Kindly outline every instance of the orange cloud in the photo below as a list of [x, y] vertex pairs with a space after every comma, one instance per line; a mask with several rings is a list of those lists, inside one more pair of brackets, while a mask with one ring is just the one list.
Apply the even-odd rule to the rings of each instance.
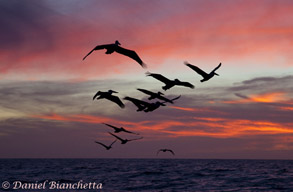
[[264, 103], [271, 103], [283, 101], [288, 99], [286, 95], [286, 93], [282, 92], [272, 92], [274, 93], [269, 93], [259, 94], [255, 95], [245, 96], [246, 98], [241, 99], [237, 100], [224, 101], [224, 103], [232, 103], [230, 104], [237, 103], [249, 103], [253, 102]]
[[205, 117], [201, 118], [197, 117], [187, 121], [173, 120], [165, 121], [167, 120], [147, 121], [136, 122], [122, 121], [104, 117], [87, 115], [73, 115], [65, 116], [54, 114], [48, 115], [34, 116], [32, 117], [38, 118], [57, 121], [75, 122], [92, 123], [97, 124], [105, 122], [106, 123], [115, 124], [118, 126], [126, 126], [130, 128], [135, 128], [135, 130], [145, 133], [155, 138], [159, 137], [156, 133], [167, 133], [169, 134], [160, 137], [171, 137], [194, 136], [198, 136], [215, 137], [222, 138], [237, 137], [241, 137], [247, 135], [269, 135], [276, 134], [293, 133], [293, 123], [285, 124], [269, 122], [270, 121], [258, 121], [235, 119], [217, 118]]

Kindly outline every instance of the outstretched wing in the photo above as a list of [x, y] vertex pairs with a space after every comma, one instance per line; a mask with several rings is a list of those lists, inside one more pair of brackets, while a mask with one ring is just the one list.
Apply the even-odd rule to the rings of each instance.
[[186, 62], [185, 61], [185, 65], [189, 67], [199, 74], [200, 75], [204, 77], [206, 77], [208, 74], [196, 66], [190, 64]]
[[221, 63], [212, 71], [213, 72], [214, 72], [221, 67]]
[[122, 108], [126, 107], [125, 106], [119, 98], [120, 97], [112, 95], [108, 97], [107, 98], [107, 99], [115, 103], [121, 107]]
[[190, 87], [188, 88], [194, 89], [194, 85], [190, 84], [192, 83], [187, 82], [183, 82], [179, 81], [181, 82], [176, 82], [176, 85], [181, 86]]
[[171, 100], [173, 104], [173, 101], [178, 99], [182, 96], [180, 94], [179, 96], [172, 99]]
[[107, 148], [109, 147], [104, 144], [100, 142], [96, 141], [94, 142], [98, 144], [99, 144], [106, 148]]
[[127, 130], [122, 127], [122, 131], [123, 131], [127, 133], [138, 135], [139, 135], [139, 133], [135, 133]]
[[171, 150], [169, 149], [168, 151], [172, 153], [174, 155], [176, 154]]
[[137, 138], [128, 140], [129, 141], [131, 141], [143, 139], [143, 137], [139, 137], [141, 138]]
[[125, 141], [123, 139], [119, 137], [114, 134], [111, 133], [111, 132], [107, 132], [110, 134], [121, 141]]
[[124, 47], [117, 46], [115, 50], [118, 53], [122, 54], [131, 58], [141, 65], [144, 68], [146, 68], [146, 64], [144, 63], [143, 62], [135, 51], [123, 48]]
[[161, 149], [157, 151], [157, 156], [161, 150], [162, 151]]
[[146, 72], [146, 75], [149, 76], [150, 76], [166, 84], [169, 84], [173, 82], [169, 79], [160, 74], [150, 73], [151, 72]]
[[109, 45], [110, 44], [107, 44], [103, 45], [99, 45], [97, 46], [88, 53], [83, 59], [84, 61], [86, 57], [90, 55], [93, 51], [98, 50], [104, 49], [108, 47]]
[[153, 95], [156, 94], [148, 90], [138, 88], [137, 90], [138, 90], [148, 95]]
[[117, 139], [113, 141], [110, 145], [110, 148], [117, 140]]
[[137, 106], [142, 106], [140, 105], [147, 106], [149, 105], [149, 103], [141, 100], [130, 97], [128, 97], [128, 96], [123, 99], [128, 100], [135, 104]]
[[101, 95], [101, 93], [103, 92], [99, 91], [94, 95], [93, 99], [94, 101], [96, 97], [100, 95]]
[[103, 123], [103, 124], [115, 129], [115, 130], [118, 129], [119, 129], [119, 128], [109, 124]]

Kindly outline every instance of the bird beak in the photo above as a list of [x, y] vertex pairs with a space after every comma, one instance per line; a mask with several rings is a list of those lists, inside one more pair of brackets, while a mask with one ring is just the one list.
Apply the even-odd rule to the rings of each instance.
[[218, 76], [219, 76], [219, 74], [215, 73], [214, 74]]

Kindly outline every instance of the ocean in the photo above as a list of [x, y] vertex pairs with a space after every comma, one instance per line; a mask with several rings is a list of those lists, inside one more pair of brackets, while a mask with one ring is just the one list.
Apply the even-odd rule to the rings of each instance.
[[0, 179], [2, 191], [72, 191], [104, 191], [109, 192], [132, 191], [170, 192], [173, 191], [187, 192], [204, 191], [293, 191], [293, 160], [234, 160], [190, 159], [0, 159]]

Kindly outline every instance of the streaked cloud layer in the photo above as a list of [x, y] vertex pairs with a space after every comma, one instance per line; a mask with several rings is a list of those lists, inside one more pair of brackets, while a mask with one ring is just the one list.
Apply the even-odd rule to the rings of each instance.
[[[241, 82], [230, 86], [207, 88], [200, 88], [182, 96], [175, 104], [160, 108], [152, 113], [136, 112], [135, 106], [126, 102], [126, 108], [122, 109], [107, 100], [91, 101], [96, 89], [112, 83], [108, 81], [96, 81], [75, 83], [69, 82], [35, 82], [9, 83], [1, 86], [1, 110], [9, 113], [1, 117], [1, 146], [5, 146], [5, 142], [18, 142], [35, 135], [39, 137], [28, 140], [24, 145], [31, 146], [41, 138], [50, 137], [54, 142], [50, 145], [42, 142], [50, 152], [55, 150], [54, 155], [58, 157], [67, 157], [71, 155], [63, 154], [65, 148], [57, 149], [59, 145], [68, 145], [68, 142], [82, 142], [81, 146], [74, 144], [77, 151], [88, 151], [88, 154], [73, 151], [64, 147], [76, 156], [95, 157], [151, 157], [155, 148], [164, 145], [172, 146], [180, 150], [180, 157], [212, 157], [208, 153], [211, 146], [216, 150], [223, 151], [214, 141], [219, 140], [226, 142], [233, 139], [232, 145], [243, 145], [238, 150], [232, 147], [225, 149], [226, 158], [243, 157], [245, 153], [255, 154], [247, 158], [259, 158], [268, 156], [257, 156], [257, 151], [265, 151], [270, 152], [270, 158], [292, 158], [292, 153], [293, 123], [291, 119], [293, 111], [292, 93], [292, 76], [284, 77], [269, 77], [257, 78]], [[101, 140], [108, 144], [114, 139], [107, 132], [112, 131], [101, 123], [108, 123], [126, 128], [140, 133], [145, 139], [139, 142], [138, 147], [144, 148], [143, 152], [132, 149], [133, 145], [111, 153], [103, 153], [103, 150], [94, 145], [93, 140]], [[21, 147], [22, 152], [15, 147], [18, 152], [14, 153], [4, 150], [7, 157], [14, 157], [25, 156], [25, 151], [32, 156], [50, 157], [37, 150], [36, 154], [28, 146], [25, 150]], [[265, 98], [280, 92], [282, 97], [270, 100], [254, 99], [251, 95], [265, 96]], [[180, 149], [188, 140], [188, 145], [198, 146], [200, 142], [211, 140], [208, 146], [200, 146], [201, 150], [195, 147]], [[113, 89], [126, 89], [131, 83], [120, 80], [118, 86], [113, 82]], [[133, 95], [138, 98], [147, 98], [142, 93], [133, 91]], [[168, 97], [174, 97], [173, 92], [184, 91], [184, 87], [177, 90], [166, 93]], [[129, 93], [121, 91], [118, 95], [121, 97]], [[66, 139], [58, 133], [66, 134]], [[236, 94], [231, 90], [237, 90], [239, 94]], [[56, 135], [50, 133], [53, 129]], [[33, 85], [34, 89], [27, 89]], [[132, 137], [127, 134], [123, 137]], [[206, 152], [200, 151], [206, 148]], [[279, 153], [285, 153], [279, 157]], [[116, 148], [121, 148], [118, 144]]]

